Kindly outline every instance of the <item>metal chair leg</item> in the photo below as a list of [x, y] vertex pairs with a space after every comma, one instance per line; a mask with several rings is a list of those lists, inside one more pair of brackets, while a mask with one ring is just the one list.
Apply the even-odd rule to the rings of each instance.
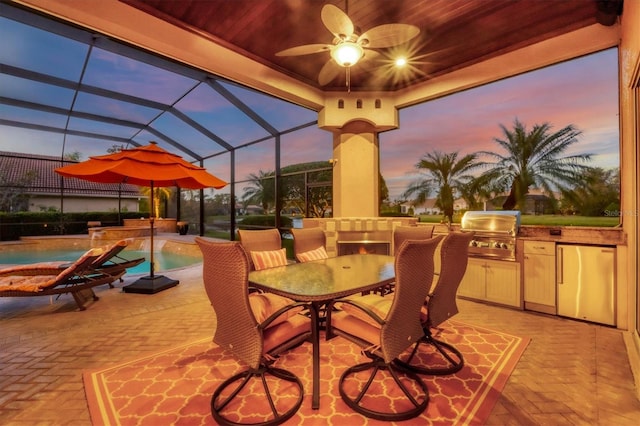
[[[460, 351], [450, 344], [436, 339], [430, 333], [415, 344], [413, 349], [410, 354], [406, 359], [396, 359], [395, 363], [404, 368], [419, 374], [428, 375], [446, 375], [453, 374], [461, 370], [464, 365], [464, 359]], [[442, 357], [448, 363], [448, 367], [427, 367], [416, 365], [413, 361], [422, 345], [431, 345]]]
[[[298, 377], [285, 370], [269, 366], [262, 366], [257, 369], [246, 370], [231, 377], [223, 382], [214, 392], [211, 399], [211, 412], [214, 419], [219, 425], [247, 425], [266, 426], [279, 425], [291, 418], [298, 410], [302, 403], [304, 394], [302, 383]], [[225, 409], [251, 380], [260, 380], [263, 386], [265, 395], [272, 413], [272, 417], [264, 422], [246, 423], [239, 422], [232, 420], [223, 413]], [[294, 383], [297, 387], [299, 396], [294, 405], [289, 408], [284, 412], [278, 412], [267, 384], [266, 377], [268, 374], [283, 380]], [[232, 386], [236, 386], [226, 398], [221, 399], [222, 393]]]
[[[346, 404], [355, 411], [367, 417], [378, 420], [389, 421], [401, 421], [417, 417], [425, 410], [429, 402], [429, 395], [427, 386], [417, 374], [398, 367], [392, 363], [390, 364], [385, 363], [382, 359], [377, 358], [369, 362], [352, 366], [343, 373], [340, 379], [339, 386], [340, 395]], [[380, 370], [387, 370], [393, 378], [398, 387], [406, 397], [412, 408], [402, 412], [380, 411], [366, 406], [367, 402], [365, 397], [376, 376]], [[349, 376], [371, 369], [371, 374], [365, 384], [359, 391], [356, 397], [350, 396], [345, 389], [345, 385], [349, 380]], [[416, 395], [402, 382], [408, 380], [416, 384], [419, 391]], [[379, 409], [379, 404], [375, 403], [370, 404]], [[362, 381], [357, 380], [358, 383]]]

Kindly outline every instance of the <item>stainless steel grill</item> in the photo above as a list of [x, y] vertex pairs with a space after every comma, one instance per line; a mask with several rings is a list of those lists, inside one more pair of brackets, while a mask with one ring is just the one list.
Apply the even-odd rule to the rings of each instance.
[[502, 260], [515, 260], [516, 239], [520, 226], [520, 211], [468, 211], [463, 216], [461, 223], [461, 230], [464, 232], [474, 232], [474, 239], [470, 242], [469, 252], [469, 256], [494, 258]]

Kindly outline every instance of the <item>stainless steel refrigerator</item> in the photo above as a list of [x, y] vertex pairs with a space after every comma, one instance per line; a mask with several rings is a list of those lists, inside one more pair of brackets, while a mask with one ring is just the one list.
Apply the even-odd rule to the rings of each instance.
[[616, 252], [614, 247], [557, 244], [557, 267], [556, 271], [557, 289], [557, 315], [564, 316], [609, 325], [615, 325], [615, 293], [616, 289], [615, 268], [615, 262]]

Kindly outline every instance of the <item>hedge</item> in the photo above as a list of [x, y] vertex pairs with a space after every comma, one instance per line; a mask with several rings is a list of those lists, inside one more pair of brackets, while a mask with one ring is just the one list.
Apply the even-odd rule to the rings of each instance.
[[70, 213], [48, 212], [28, 212], [6, 213], [0, 212], [0, 241], [18, 240], [23, 236], [42, 236], [87, 234], [87, 221], [100, 221], [103, 226], [118, 226], [123, 224], [119, 220], [139, 218], [142, 214], [147, 217], [149, 213], [139, 212], [123, 212], [119, 214], [115, 212], [92, 212]]

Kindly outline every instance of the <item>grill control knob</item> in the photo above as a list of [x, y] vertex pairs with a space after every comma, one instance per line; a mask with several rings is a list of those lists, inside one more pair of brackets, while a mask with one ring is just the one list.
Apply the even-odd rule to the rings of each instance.
[[477, 247], [478, 245], [477, 241], [475, 240], [471, 240], [470, 242], [470, 246], [473, 247]]

